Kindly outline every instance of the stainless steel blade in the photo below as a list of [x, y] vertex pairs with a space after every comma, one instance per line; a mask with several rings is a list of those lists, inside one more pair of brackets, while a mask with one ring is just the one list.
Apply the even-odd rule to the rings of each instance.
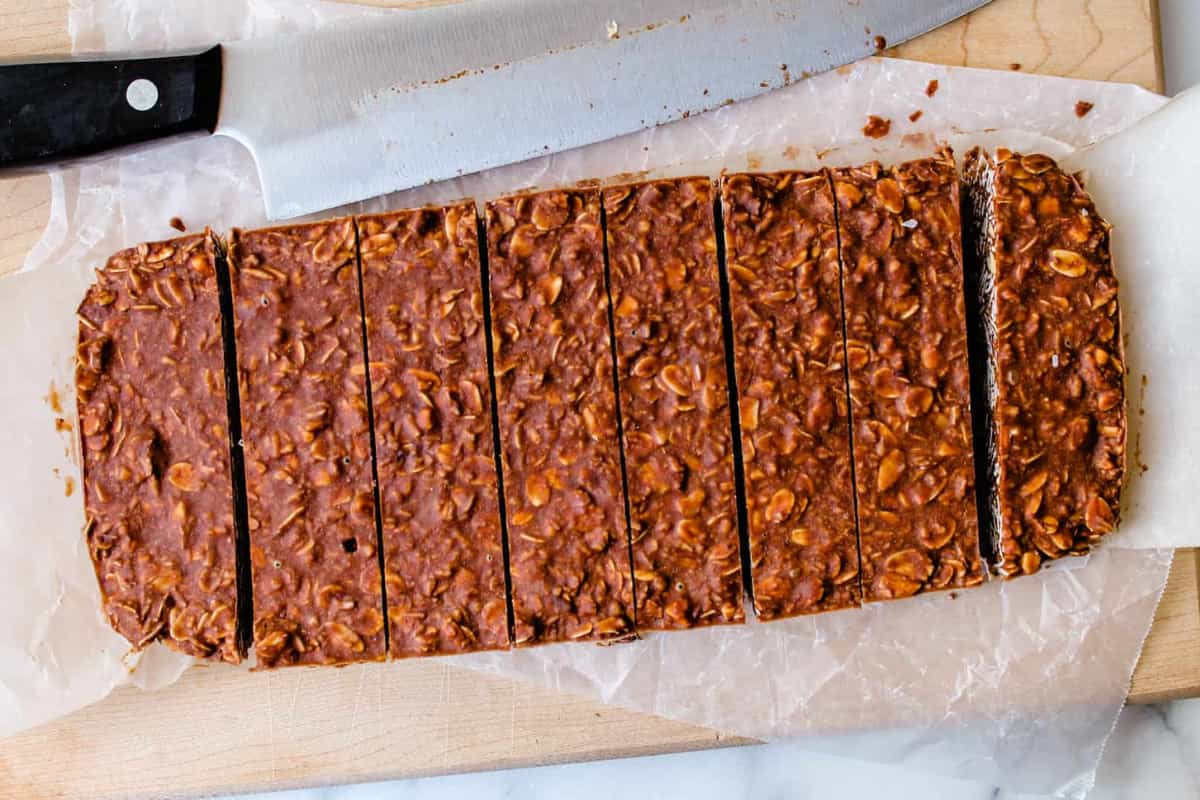
[[898, 44], [986, 4], [986, 0], [589, 0], [477, 0], [442, 8], [392, 13], [316, 32], [233, 43], [224, 48], [224, 81], [217, 132], [237, 138], [252, 150], [260, 172], [269, 217], [288, 218], [397, 190], [584, 145], [669, 121], [782, 86], [796, 77], [819, 72], [868, 56], [883, 42]]

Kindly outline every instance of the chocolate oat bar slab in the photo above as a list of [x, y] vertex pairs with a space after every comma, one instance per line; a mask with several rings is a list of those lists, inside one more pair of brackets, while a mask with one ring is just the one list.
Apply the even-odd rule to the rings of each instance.
[[976, 381], [977, 405], [990, 412], [982, 432], [993, 460], [983, 475], [985, 528], [991, 528], [996, 566], [1006, 577], [1036, 572], [1044, 561], [1085, 553], [1116, 526], [1125, 467], [1126, 425], [1123, 352], [1117, 281], [1110, 252], [1110, 229], [1079, 182], [1045, 155], [1023, 155], [1000, 149], [993, 157], [978, 150], [969, 154], [966, 175], [969, 220], [979, 249], [968, 270], [978, 297], [977, 340], [986, 344], [985, 369]]
[[975, 500], [963, 275], [958, 173], [949, 149], [933, 157], [886, 169], [876, 164], [830, 171], [838, 210], [863, 588], [865, 601], [903, 597], [926, 591], [971, 586], [983, 581]]
[[494, 447], [475, 204], [469, 201], [444, 208], [417, 209], [357, 218], [381, 515], [391, 656], [398, 657], [455, 653], [508, 647], [509, 640], [502, 538]]
[[78, 310], [79, 328], [76, 379], [88, 545], [102, 593], [104, 610], [114, 628], [138, 649], [157, 639], [186, 654], [236, 663], [241, 659], [237, 638], [236, 546], [224, 362], [214, 245], [208, 233], [132, 247], [113, 256], [101, 270]]
[[515, 644], [526, 645], [567, 640], [611, 638], [631, 634], [634, 624], [632, 579], [622, 480], [600, 214], [600, 193], [595, 190], [556, 190], [499, 199], [487, 205], [487, 240], [499, 433], [507, 518]]
[[766, 620], [860, 605], [859, 560], [854, 504], [834, 198], [825, 174], [789, 171], [770, 174], [730, 174], [723, 178], [722, 195], [743, 464], [755, 612]]
[[385, 624], [378, 554], [355, 235], [352, 219], [342, 218], [318, 223], [232, 233], [229, 246], [252, 563], [255, 648], [261, 667], [381, 660], [385, 657]]
[[674, 629], [744, 621], [731, 431], [711, 178], [689, 177], [610, 188], [603, 191], [611, 296], [613, 307], [624, 452], [626, 461], [638, 630]]

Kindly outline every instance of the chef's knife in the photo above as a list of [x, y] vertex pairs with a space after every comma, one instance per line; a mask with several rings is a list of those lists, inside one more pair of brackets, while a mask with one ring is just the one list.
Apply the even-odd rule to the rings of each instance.
[[37, 164], [180, 134], [209, 132], [233, 137], [251, 150], [259, 170], [268, 217], [281, 219], [606, 139], [743, 99], [860, 58], [933, 29], [988, 2], [984, 0], [477, 0], [434, 9], [392, 12], [311, 32], [234, 42], [198, 52], [126, 59], [0, 65], [0, 167]]

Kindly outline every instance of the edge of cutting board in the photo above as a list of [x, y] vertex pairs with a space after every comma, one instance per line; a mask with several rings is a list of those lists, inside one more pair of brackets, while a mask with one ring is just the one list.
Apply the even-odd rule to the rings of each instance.
[[[192, 668], [178, 683], [155, 693], [125, 686], [100, 703], [0, 743], [0, 796], [36, 800], [42, 798], [151, 797], [170, 787], [171, 794], [192, 795], [268, 790], [332, 783], [357, 782], [655, 754], [755, 743], [715, 731], [606, 705], [593, 700], [455, 667], [440, 658], [332, 669], [301, 669], [254, 673], [221, 665]], [[1143, 700], [1158, 700], [1196, 692], [1200, 675], [1167, 668], [1186, 660], [1196, 664], [1200, 634], [1200, 605], [1196, 603], [1197, 550], [1181, 550], [1160, 607], [1157, 635], [1147, 643], [1134, 687]]]

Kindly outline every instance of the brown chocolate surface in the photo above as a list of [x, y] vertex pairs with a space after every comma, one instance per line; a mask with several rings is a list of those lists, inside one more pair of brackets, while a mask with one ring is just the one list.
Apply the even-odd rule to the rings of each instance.
[[908, 596], [923, 591], [971, 586], [982, 582], [974, 485], [958, 176], [952, 155], [945, 149], [938, 156], [886, 169], [877, 164], [831, 171], [839, 219], [863, 590], [867, 601]]
[[618, 637], [633, 632], [634, 616], [629, 544], [625, 518], [600, 218], [600, 192], [593, 190], [557, 190], [496, 200], [487, 205], [487, 235], [497, 400], [509, 544], [515, 644]]
[[355, 238], [352, 220], [344, 218], [312, 224], [251, 231], [233, 230], [230, 250], [253, 579], [254, 635], [259, 664], [269, 667], [297, 664], [336, 664], [385, 658], [385, 636], [377, 542]]
[[824, 173], [785, 172], [770, 174], [735, 174], [724, 177], [722, 192], [744, 469], [755, 608], [758, 617], [770, 619], [860, 605], [861, 599], [849, 432], [836, 226], [832, 191]]
[[236, 663], [241, 659], [236, 637], [237, 605], [235, 538], [223, 351], [214, 249], [209, 232], [130, 248], [111, 257], [80, 305], [76, 381], [81, 436], [87, 542], [100, 586], [104, 610], [114, 628], [138, 648], [157, 640], [190, 655]]
[[357, 218], [382, 523], [391, 654], [396, 657], [464, 652], [509, 646], [502, 539], [492, 428], [476, 215], [473, 201], [445, 208], [409, 210]]
[[619, 391], [630, 510], [638, 630], [673, 629], [744, 620], [730, 421], [711, 179], [696, 176], [606, 189], [603, 195], [618, 367]]
[[1110, 229], [1077, 179], [1044, 155], [1021, 155], [1000, 149], [994, 160], [977, 151], [968, 156], [968, 184], [984, 220], [981, 286], [984, 290], [982, 312], [990, 341], [993, 407], [991, 437], [996, 459], [995, 509], [999, 540], [998, 569], [1008, 577], [1037, 571], [1044, 560], [1085, 553], [1117, 525], [1125, 466], [1126, 414], [1118, 287], [1110, 252]]

